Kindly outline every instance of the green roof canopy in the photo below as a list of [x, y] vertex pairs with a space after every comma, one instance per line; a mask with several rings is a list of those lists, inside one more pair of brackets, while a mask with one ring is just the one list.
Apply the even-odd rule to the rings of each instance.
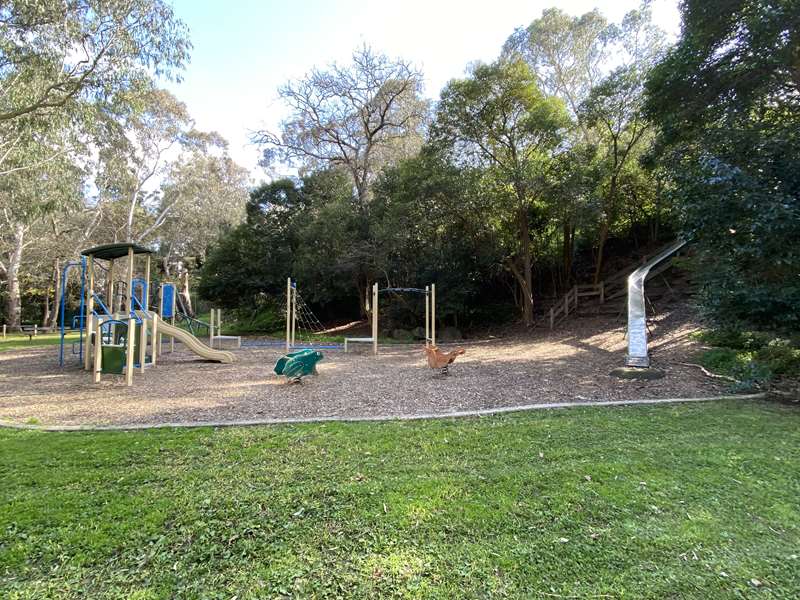
[[130, 248], [134, 254], [152, 254], [151, 250], [133, 243], [117, 243], [113, 244], [107, 244], [98, 246], [81, 251], [81, 255], [86, 256], [93, 256], [98, 259], [107, 260], [111, 260], [127, 256]]

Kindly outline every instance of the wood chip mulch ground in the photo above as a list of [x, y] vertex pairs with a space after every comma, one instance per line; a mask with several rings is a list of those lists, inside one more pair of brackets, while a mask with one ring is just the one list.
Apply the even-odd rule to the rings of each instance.
[[712, 396], [730, 392], [730, 383], [708, 378], [698, 369], [678, 363], [690, 362], [700, 346], [690, 335], [698, 326], [684, 307], [662, 315], [653, 326], [651, 349], [654, 366], [666, 371], [666, 378], [650, 381], [619, 380], [608, 373], [624, 363], [625, 348], [624, 331], [618, 320], [600, 317], [569, 320], [552, 332], [542, 329], [513, 338], [462, 342], [466, 352], [452, 367], [447, 378], [428, 369], [420, 345], [381, 348], [380, 356], [372, 356], [363, 344], [356, 354], [327, 349], [317, 377], [306, 378], [302, 384], [288, 385], [283, 377], [274, 376], [271, 369], [283, 350], [279, 347], [245, 347], [233, 351], [238, 362], [228, 365], [205, 362], [184, 351], [162, 355], [157, 367], [136, 375], [133, 388], [126, 388], [120, 376], [105, 375], [100, 385], [91, 384], [89, 375], [74, 364], [62, 370], [58, 367], [56, 347], [0, 352], [0, 421], [54, 425], [118, 425], [334, 417], [348, 418], [437, 414], [555, 402], [577, 402]]

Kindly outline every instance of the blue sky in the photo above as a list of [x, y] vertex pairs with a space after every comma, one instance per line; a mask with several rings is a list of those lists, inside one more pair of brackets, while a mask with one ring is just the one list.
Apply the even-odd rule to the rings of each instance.
[[[597, 7], [611, 21], [619, 21], [625, 12], [640, 5], [638, 0], [495, 0], [491, 2], [420, 0], [397, 2], [376, 2], [348, 0], [230, 0], [226, 3], [212, 0], [173, 0], [174, 11], [189, 27], [194, 49], [182, 83], [167, 85], [184, 102], [202, 130], [217, 130], [229, 140], [231, 156], [241, 165], [251, 170], [255, 182], [267, 177], [257, 165], [258, 151], [248, 143], [248, 131], [264, 128], [275, 130], [286, 113], [277, 96], [278, 85], [303, 75], [315, 66], [322, 67], [333, 62], [346, 62], [355, 46], [365, 43], [391, 56], [400, 56], [415, 63], [425, 73], [425, 94], [434, 99], [448, 79], [462, 75], [467, 64], [476, 60], [492, 61], [515, 27], [527, 25], [545, 9], [554, 5], [575, 16]], [[654, 0], [654, 20], [673, 36], [679, 29], [677, 0]]]

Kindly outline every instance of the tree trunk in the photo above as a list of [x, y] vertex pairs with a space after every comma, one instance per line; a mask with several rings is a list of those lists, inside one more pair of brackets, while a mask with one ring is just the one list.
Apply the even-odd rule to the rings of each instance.
[[522, 254], [522, 266], [524, 281], [523, 291], [524, 295], [523, 312], [523, 318], [525, 326], [529, 327], [533, 325], [533, 313], [532, 262], [529, 223], [527, 211], [523, 207], [520, 217], [520, 231]]
[[[574, 238], [574, 227], [569, 220], [565, 220], [563, 227], [563, 244], [562, 249], [563, 271], [565, 287], [569, 287], [571, 280], [573, 256]], [[553, 290], [557, 293], [559, 290]]]
[[183, 270], [181, 281], [182, 284], [180, 293], [184, 308], [188, 316], [195, 317], [195, 312], [192, 305], [189, 284], [189, 274], [188, 270]]
[[[615, 172], [611, 178], [609, 190], [604, 209], [603, 219], [601, 226], [598, 242], [598, 248], [593, 283], [598, 285], [603, 264], [604, 254], [604, 247], [608, 237], [610, 227], [610, 223], [615, 219], [613, 214], [615, 205], [617, 184], [617, 173]], [[616, 142], [615, 145], [615, 165], [619, 163], [616, 158]]]
[[598, 284], [600, 280], [600, 276], [603, 264], [604, 252], [604, 247], [607, 240], [609, 228], [607, 219], [602, 222], [598, 242], [598, 246], [593, 283]]
[[50, 326], [54, 331], [58, 328], [60, 309], [60, 297], [61, 293], [60, 284], [61, 286], [59, 269], [60, 265], [58, 259], [54, 259], [53, 270], [53, 287], [54, 291], [53, 298], [53, 308], [51, 312], [49, 324], [45, 320], [45, 324]]
[[42, 320], [42, 324], [46, 327], [50, 321], [51, 314], [50, 312], [51, 308], [50, 301], [50, 288], [48, 285], [44, 298], [44, 304]]
[[18, 223], [14, 226], [13, 243], [13, 249], [10, 256], [7, 269], [8, 294], [6, 311], [9, 326], [13, 329], [19, 327], [21, 322], [21, 298], [19, 282], [19, 272], [21, 265], [24, 243], [25, 227], [22, 223]]
[[509, 259], [506, 263], [519, 284], [522, 300], [522, 314], [525, 327], [533, 326], [532, 262], [530, 237], [527, 211], [523, 208], [518, 211], [518, 232], [521, 250], [517, 265], [514, 259]]

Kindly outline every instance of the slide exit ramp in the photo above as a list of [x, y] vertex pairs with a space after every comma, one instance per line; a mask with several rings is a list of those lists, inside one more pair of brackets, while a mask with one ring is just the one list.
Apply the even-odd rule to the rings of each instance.
[[[202, 358], [213, 361], [227, 364], [235, 361], [234, 355], [230, 352], [211, 348], [202, 342], [192, 334], [182, 329], [172, 326], [159, 318], [157, 328], [158, 335], [170, 336], [184, 344], [186, 348]], [[158, 318], [156, 314], [155, 318]]]

